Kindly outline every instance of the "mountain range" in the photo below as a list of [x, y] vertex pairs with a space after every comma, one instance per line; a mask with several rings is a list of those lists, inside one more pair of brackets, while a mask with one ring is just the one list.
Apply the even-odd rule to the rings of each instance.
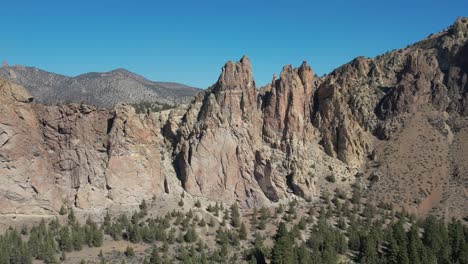
[[[10, 76], [0, 83], [0, 215], [40, 215], [55, 214], [63, 205], [81, 212], [101, 214], [110, 208], [136, 207], [143, 200], [178, 200], [182, 192], [191, 197], [230, 204], [236, 201], [242, 209], [268, 205], [294, 198], [315, 202], [321, 195], [338, 191], [349, 194], [354, 186], [359, 186], [370, 201], [393, 204], [396, 208], [421, 216], [432, 215], [448, 218], [468, 219], [468, 195], [468, 18], [459, 18], [451, 27], [411, 45], [373, 58], [359, 57], [322, 77], [317, 77], [306, 61], [298, 67], [285, 65], [279, 76], [263, 87], [256, 87], [250, 60], [245, 56], [237, 62], [227, 62], [214, 85], [202, 92], [192, 88], [155, 88], [163, 85], [147, 81], [128, 72], [119, 70], [108, 73], [94, 73], [71, 78], [48, 74], [34, 74], [40, 70], [21, 67], [2, 68], [2, 76]], [[161, 99], [161, 94], [168, 95], [164, 103], [181, 103], [175, 97], [185, 93], [188, 105], [169, 110], [138, 114], [132, 106], [115, 104], [128, 100]]]

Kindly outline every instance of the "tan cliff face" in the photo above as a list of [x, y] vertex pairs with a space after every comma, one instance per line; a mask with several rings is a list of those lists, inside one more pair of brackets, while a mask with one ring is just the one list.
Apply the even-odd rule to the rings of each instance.
[[0, 128], [2, 139], [1, 187], [5, 189], [1, 192], [1, 213], [37, 214], [58, 210], [62, 204], [84, 209], [102, 209], [113, 205], [138, 204], [143, 199], [150, 199], [154, 195], [169, 192], [163, 160], [166, 148], [163, 141], [160, 129], [167, 118], [160, 114], [147, 115], [143, 118], [137, 115], [132, 107], [119, 107], [112, 111], [99, 110], [92, 107], [81, 105], [46, 106], [32, 104], [26, 100], [27, 94], [24, 88], [1, 81], [0, 85], [4, 94], [0, 115]]
[[[287, 66], [283, 69], [279, 80], [273, 80], [272, 84], [262, 89], [256, 89], [249, 60], [244, 56], [238, 63], [229, 62], [224, 66], [218, 82], [206, 92], [203, 98], [199, 98], [203, 103], [198, 114], [189, 116], [182, 125], [180, 138], [176, 152], [176, 159], [183, 185], [187, 191], [195, 195], [207, 197], [214, 200], [218, 199], [228, 202], [236, 201], [245, 206], [257, 206], [270, 201], [276, 201], [287, 196], [289, 192], [296, 192], [308, 197], [318, 194], [311, 175], [311, 168], [305, 168], [304, 160], [308, 158], [297, 154], [306, 152], [314, 140], [311, 118], [311, 101], [314, 87], [313, 72], [306, 63], [297, 69]], [[317, 143], [315, 147], [320, 151]]]
[[185, 121], [182, 125], [180, 137], [176, 151], [176, 161], [184, 188], [190, 193], [200, 196], [227, 201], [241, 200], [244, 205], [267, 202], [267, 198], [262, 192], [254, 176], [254, 168], [255, 152], [261, 143], [260, 132], [261, 127], [257, 125], [261, 122], [260, 113], [257, 108], [257, 94], [249, 60], [245, 57], [236, 63], [228, 62], [223, 68], [221, 75], [217, 83], [206, 92], [203, 98], [197, 98], [202, 101], [201, 107], [197, 115], [187, 115]]
[[[242, 206], [259, 206], [294, 196], [312, 199], [324, 191], [332, 192], [337, 188], [348, 191], [353, 184], [360, 185], [372, 200], [388, 202], [422, 215], [430, 213], [461, 217], [466, 216], [467, 198], [468, 150], [465, 146], [468, 139], [468, 21], [462, 17], [449, 29], [407, 47], [371, 59], [360, 57], [322, 77], [317, 77], [305, 62], [297, 68], [285, 66], [278, 77], [264, 87], [256, 87], [249, 58], [244, 57], [238, 62], [226, 63], [217, 82], [210, 88], [196, 96], [189, 106], [168, 111], [138, 115], [132, 107], [120, 106], [111, 111], [80, 105], [43, 106], [31, 103], [29, 95], [22, 88], [3, 81], [0, 85], [1, 98], [0, 115], [0, 213], [44, 213], [56, 211], [63, 203], [86, 210], [101, 210], [108, 207], [135, 204], [155, 196], [172, 195], [183, 188], [192, 195], [228, 203], [236, 201]], [[325, 178], [333, 175], [337, 182], [328, 182]]]
[[53, 208], [55, 205], [53, 200], [48, 197], [57, 195], [58, 191], [55, 187], [54, 183], [55, 179], [50, 173], [51, 167], [46, 157], [47, 153], [46, 149], [43, 143], [43, 138], [38, 128], [40, 125], [36, 116], [29, 103], [32, 99], [26, 91], [21, 87], [0, 80], [0, 103], [1, 107], [0, 112], [0, 182], [0, 206], [2, 213], [26, 213], [33, 214], [42, 212], [44, 208]]

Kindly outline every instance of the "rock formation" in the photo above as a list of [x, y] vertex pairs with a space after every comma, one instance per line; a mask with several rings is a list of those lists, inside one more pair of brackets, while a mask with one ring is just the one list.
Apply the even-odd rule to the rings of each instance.
[[[226, 63], [217, 82], [207, 90], [197, 95], [188, 107], [155, 113], [136, 114], [134, 108], [124, 105], [108, 111], [77, 104], [54, 106], [35, 104], [24, 89], [4, 81], [0, 83], [1, 100], [0, 115], [0, 213], [44, 213], [57, 210], [62, 203], [88, 210], [99, 210], [110, 206], [136, 204], [153, 196], [171, 195], [182, 187], [191, 195], [228, 203], [236, 201], [242, 206], [250, 207], [271, 203], [292, 196], [314, 199], [323, 191], [332, 191], [336, 188], [347, 190], [354, 184], [360, 185], [372, 200], [391, 203], [421, 215], [432, 213], [466, 218], [468, 161], [468, 20], [461, 17], [448, 29], [407, 47], [373, 58], [359, 57], [319, 79], [305, 61], [299, 68], [285, 66], [278, 77], [264, 87], [256, 87], [249, 58], [244, 57], [238, 62]], [[324, 180], [332, 175], [336, 182]]]
[[175, 175], [170, 163], [163, 160], [171, 158], [160, 131], [167, 118], [167, 112], [137, 116], [133, 107], [121, 106], [112, 111], [100, 110], [90, 106], [80, 105], [47, 106], [32, 104], [29, 95], [22, 87], [2, 81], [0, 85], [2, 94], [2, 100], [0, 116], [1, 156], [0, 176], [2, 192], [0, 192], [1, 213], [6, 214], [12, 213], [32, 214], [58, 210], [62, 204], [84, 209], [102, 209], [113, 205], [138, 204], [144, 199], [170, 191], [169, 182], [174, 182], [167, 178]]

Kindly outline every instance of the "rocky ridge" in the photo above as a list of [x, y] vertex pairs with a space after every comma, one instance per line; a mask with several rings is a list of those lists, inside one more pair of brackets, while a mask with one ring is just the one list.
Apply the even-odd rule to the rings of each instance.
[[57, 210], [62, 203], [86, 210], [100, 210], [114, 205], [123, 206], [156, 196], [173, 195], [183, 189], [191, 195], [228, 203], [236, 201], [246, 208], [271, 203], [293, 196], [314, 200], [322, 192], [349, 189], [351, 185], [360, 185], [374, 201], [389, 202], [421, 215], [431, 213], [446, 216], [466, 217], [467, 198], [468, 150], [464, 145], [468, 138], [468, 19], [460, 18], [450, 28], [413, 45], [373, 58], [360, 57], [319, 79], [305, 61], [300, 67], [285, 66], [277, 78], [264, 87], [256, 87], [249, 59], [245, 56], [238, 62], [226, 63], [217, 82], [203, 93], [198, 94], [188, 108], [138, 115], [130, 106], [120, 106], [112, 110], [102, 110], [83, 105], [46, 106], [34, 104], [23, 88], [6, 82], [0, 84], [3, 95], [0, 110], [0, 136], [1, 213], [45, 213]]

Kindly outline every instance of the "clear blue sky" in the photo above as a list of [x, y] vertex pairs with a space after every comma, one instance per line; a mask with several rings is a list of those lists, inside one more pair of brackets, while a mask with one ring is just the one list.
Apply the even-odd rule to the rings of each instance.
[[189, 1], [173, 0], [159, 1], [79, 0], [41, 1], [1, 0], [0, 60], [6, 60], [11, 64], [28, 65], [71, 76], [90, 71], [107, 71], [116, 68], [125, 68], [151, 79], [161, 81], [174, 81], [205, 88], [215, 82], [225, 61], [238, 59], [245, 53], [252, 61], [257, 86], [270, 81], [273, 73], [279, 73], [285, 64], [299, 65], [303, 60], [307, 60], [317, 74], [322, 75], [358, 56], [374, 56], [392, 49], [402, 47], [443, 29], [453, 23], [457, 16], [468, 16], [468, 1], [433, 0], [417, 1], [350, 0], [312, 1], [239, 0]]

